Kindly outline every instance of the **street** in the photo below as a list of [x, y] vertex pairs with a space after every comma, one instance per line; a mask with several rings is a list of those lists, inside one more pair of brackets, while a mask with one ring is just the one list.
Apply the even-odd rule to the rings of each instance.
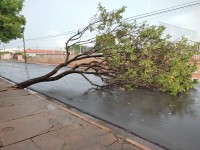
[[[30, 87], [32, 89], [47, 96], [54, 98], [81, 111], [94, 117], [99, 118], [127, 130], [132, 133], [168, 149], [179, 150], [195, 150], [200, 148], [200, 126], [200, 84], [197, 84], [194, 89], [190, 91], [190, 94], [183, 94], [177, 97], [170, 96], [162, 93], [141, 89], [136, 89], [128, 92], [117, 89], [110, 89], [100, 90], [90, 89], [93, 87], [84, 78], [79, 75], [74, 74], [64, 77], [58, 81], [36, 84]], [[53, 66], [34, 64], [28, 64], [4, 61], [0, 61], [0, 76], [1, 76], [17, 83], [46, 73], [51, 70]], [[101, 84], [101, 80], [91, 75], [89, 77], [93, 82]]]

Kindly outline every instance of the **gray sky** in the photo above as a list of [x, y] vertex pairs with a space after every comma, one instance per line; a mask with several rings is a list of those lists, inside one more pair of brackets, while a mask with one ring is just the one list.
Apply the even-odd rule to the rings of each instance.
[[[122, 1], [116, 0], [57, 0], [25, 0], [24, 7], [22, 13], [26, 18], [27, 21], [25, 33], [25, 39], [29, 39], [43, 36], [47, 35], [58, 34], [80, 28], [86, 25], [91, 17], [96, 12], [99, 1], [104, 6], [110, 11], [119, 8], [123, 6], [127, 6], [127, 9], [124, 15], [125, 18], [141, 14], [174, 6], [195, 1], [196, 0], [136, 0], [120, 0]], [[193, 30], [200, 32], [200, 25], [198, 19], [200, 15], [200, 6], [198, 7], [192, 7], [192, 8], [163, 15], [150, 18], [145, 18], [155, 22], [159, 22], [159, 21]], [[51, 49], [49, 48], [58, 49], [63, 48], [68, 36], [62, 36], [60, 37], [40, 40], [28, 41], [26, 43], [26, 48], [42, 48]], [[18, 47], [22, 47], [22, 43], [20, 39], [16, 41], [13, 41], [8, 44], [6, 44], [6, 48]]]

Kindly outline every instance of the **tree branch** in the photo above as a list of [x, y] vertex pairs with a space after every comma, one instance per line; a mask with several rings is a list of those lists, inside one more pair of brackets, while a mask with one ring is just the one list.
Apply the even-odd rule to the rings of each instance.
[[97, 87], [102, 87], [99, 85], [95, 84], [88, 78], [82, 73], [80, 73], [90, 84]]

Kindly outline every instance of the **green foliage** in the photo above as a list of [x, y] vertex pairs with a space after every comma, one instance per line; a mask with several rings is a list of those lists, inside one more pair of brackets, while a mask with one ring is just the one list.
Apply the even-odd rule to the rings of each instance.
[[23, 52], [16, 52], [13, 54], [18, 55], [23, 55], [25, 53]]
[[2, 42], [6, 43], [14, 39], [21, 38], [24, 28], [25, 23], [26, 23], [25, 19], [23, 15], [20, 15], [21, 9], [22, 11], [23, 3], [25, 1], [21, 0], [0, 0], [0, 43]]
[[96, 44], [95, 46], [98, 52], [104, 53], [104, 58], [107, 62], [109, 69], [113, 71], [112, 77], [106, 78], [105, 81], [108, 84], [115, 84], [127, 89], [131, 89], [135, 87], [144, 87], [165, 92], [174, 95], [187, 91], [193, 87], [195, 80], [192, 80], [192, 74], [196, 69], [196, 63], [191, 61], [192, 56], [198, 53], [196, 44], [190, 44], [184, 36], [180, 41], [176, 42], [172, 42], [169, 35], [163, 36], [165, 28], [164, 26], [151, 26], [145, 23], [139, 25], [135, 23], [137, 22], [131, 23], [125, 22], [122, 17], [122, 13], [125, 11], [125, 7], [117, 11], [109, 13], [106, 10], [103, 6], [99, 5], [99, 7], [101, 22], [97, 27], [98, 31], [98, 35], [96, 37]]
[[10, 53], [7, 51], [0, 51], [0, 55]]

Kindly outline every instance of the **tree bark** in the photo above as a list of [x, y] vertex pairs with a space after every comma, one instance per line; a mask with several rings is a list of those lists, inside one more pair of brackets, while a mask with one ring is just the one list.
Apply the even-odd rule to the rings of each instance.
[[65, 66], [67, 66], [67, 63], [64, 63], [60, 64], [50, 72], [42, 76], [30, 79], [20, 83], [16, 84], [16, 86], [14, 87], [21, 88], [27, 88], [27, 87], [37, 83], [44, 82], [48, 80], [51, 76], [55, 75], [58, 71], [60, 69]]
[[15, 88], [16, 87], [21, 89], [26, 88], [32, 85], [38, 83], [47, 81], [45, 80], [49, 78], [47, 77], [40, 76], [42, 77], [38, 77], [28, 80], [25, 81], [17, 84], [16, 84]]

